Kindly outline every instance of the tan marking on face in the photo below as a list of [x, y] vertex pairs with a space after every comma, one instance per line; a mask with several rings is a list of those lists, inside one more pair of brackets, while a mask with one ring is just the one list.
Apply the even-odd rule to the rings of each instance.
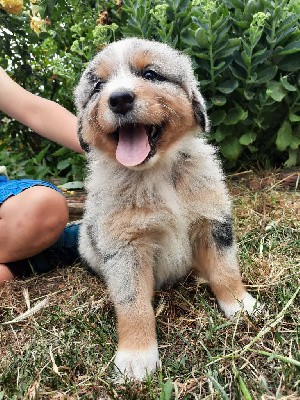
[[115, 159], [115, 156], [117, 144], [115, 140], [105, 132], [105, 126], [101, 125], [101, 122], [99, 122], [99, 119], [97, 107], [92, 110], [89, 120], [85, 122], [85, 128], [83, 128], [83, 139], [89, 144], [93, 147], [100, 149], [104, 149], [110, 157]]
[[99, 65], [95, 68], [95, 72], [99, 77], [105, 81], [107, 81], [110, 77], [112, 72], [115, 67], [115, 65], [114, 60], [112, 60], [106, 59], [102, 61], [100, 65]]
[[167, 105], [167, 107], [171, 107], [173, 115], [171, 115], [164, 128], [163, 133], [157, 145], [157, 151], [159, 152], [160, 150], [165, 151], [185, 136], [190, 134], [197, 126], [195, 122], [192, 110], [189, 103], [180, 102], [176, 103], [176, 100], [173, 99], [173, 105], [170, 101]]
[[153, 63], [153, 55], [148, 51], [146, 50], [142, 52], [137, 52], [132, 54], [130, 58], [130, 64], [136, 72], [137, 71], [141, 71], [145, 69], [148, 66]]
[[172, 90], [166, 90], [163, 84], [160, 90], [152, 84], [147, 82], [147, 88], [145, 89], [146, 84], [138, 87], [136, 91], [137, 99], [141, 99], [141, 103], [145, 105], [143, 111], [143, 115], [139, 116], [140, 120], [145, 124], [150, 125], [159, 125], [163, 124], [164, 127], [162, 135], [156, 147], [157, 151], [168, 149], [172, 144], [174, 144], [184, 136], [190, 133], [192, 129], [196, 127], [196, 123], [193, 111], [192, 106], [186, 95], [178, 88], [172, 88]]

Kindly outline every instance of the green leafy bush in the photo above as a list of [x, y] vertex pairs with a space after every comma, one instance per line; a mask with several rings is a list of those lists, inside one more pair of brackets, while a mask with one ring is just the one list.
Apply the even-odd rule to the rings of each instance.
[[[288, 166], [296, 165], [300, 158], [300, 91], [300, 4], [298, 0], [231, 0], [177, 0], [173, 1], [145, 0], [108, 1], [92, 0], [81, 2], [74, 0], [42, 0], [38, 4], [40, 15], [47, 22], [39, 36], [29, 27], [30, 13], [28, 1], [26, 11], [19, 15], [9, 15], [0, 10], [0, 25], [6, 29], [0, 31], [0, 63], [22, 85], [33, 92], [57, 101], [73, 112], [73, 90], [84, 67], [96, 52], [111, 41], [130, 36], [136, 36], [166, 42], [190, 55], [203, 93], [207, 101], [212, 127], [209, 139], [218, 145], [228, 168], [248, 168], [256, 165], [261, 167]], [[47, 175], [65, 176], [67, 180], [79, 180], [83, 177], [82, 158], [67, 151], [57, 152], [57, 146], [51, 144], [43, 157], [39, 157], [42, 153], [46, 142], [37, 136], [29, 135], [23, 127], [12, 121], [1, 126], [1, 140], [15, 150], [23, 147], [28, 159], [36, 158], [24, 166], [24, 174], [34, 173], [32, 166], [38, 160], [41, 171]]]

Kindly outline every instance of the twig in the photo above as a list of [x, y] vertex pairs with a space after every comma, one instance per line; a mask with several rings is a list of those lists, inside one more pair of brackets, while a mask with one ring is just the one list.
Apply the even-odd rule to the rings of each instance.
[[10, 321], [7, 321], [0, 324], [2, 325], [6, 325], [20, 322], [31, 316], [40, 310], [48, 305], [48, 297], [37, 303], [31, 308], [27, 310], [27, 311]]
[[249, 174], [254, 172], [252, 170], [248, 170], [246, 171], [240, 172], [232, 174], [227, 175], [227, 177], [233, 177], [243, 175]]
[[265, 191], [268, 192], [270, 191], [274, 188], [286, 180], [294, 176], [295, 175], [297, 175], [297, 173], [295, 172], [290, 175], [282, 179], [274, 184], [269, 188]]

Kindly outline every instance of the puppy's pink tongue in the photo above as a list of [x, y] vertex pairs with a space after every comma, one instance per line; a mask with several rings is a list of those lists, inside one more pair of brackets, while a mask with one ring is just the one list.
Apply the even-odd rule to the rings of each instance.
[[142, 125], [130, 125], [119, 128], [119, 140], [118, 145], [116, 151], [116, 158], [122, 165], [127, 166], [135, 166], [141, 163], [145, 160], [148, 155], [150, 151], [150, 147], [145, 127]]

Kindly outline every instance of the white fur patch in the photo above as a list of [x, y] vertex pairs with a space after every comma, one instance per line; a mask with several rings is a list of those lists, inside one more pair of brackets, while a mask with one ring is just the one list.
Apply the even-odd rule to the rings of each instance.
[[250, 293], [246, 292], [244, 297], [240, 300], [236, 300], [235, 302], [231, 303], [227, 303], [219, 301], [219, 303], [220, 307], [227, 317], [231, 319], [240, 311], [242, 310], [247, 313], [251, 315], [251, 314], [255, 314], [261, 307], [260, 303], [254, 298], [253, 297]]
[[118, 350], [115, 357], [115, 366], [116, 372], [126, 376], [126, 377], [135, 379], [140, 381], [146, 378], [147, 374], [149, 375], [154, 372], [159, 362], [159, 355], [157, 346], [156, 345], [145, 350]]

